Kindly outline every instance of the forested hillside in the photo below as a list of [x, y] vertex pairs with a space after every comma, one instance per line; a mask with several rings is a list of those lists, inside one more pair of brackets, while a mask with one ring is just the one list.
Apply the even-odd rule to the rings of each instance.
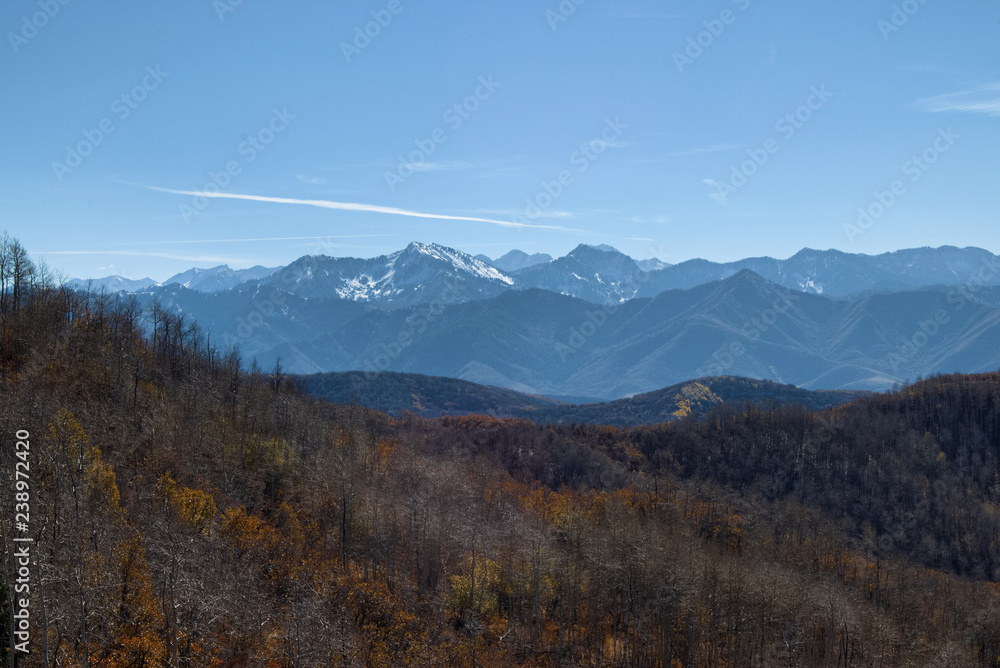
[[[133, 300], [88, 296], [48, 287], [38, 272], [23, 270], [0, 302], [0, 410], [2, 507], [13, 507], [14, 433], [30, 431], [32, 549], [30, 666], [813, 666], [1000, 666], [1000, 475], [1000, 375], [940, 377], [819, 413], [800, 408], [719, 409], [703, 418], [629, 429], [601, 426], [543, 426], [524, 420], [478, 416], [393, 419], [382, 413], [302, 397], [278, 369], [243, 368], [238, 354], [210, 348], [195, 323], [156, 309], [151, 336], [142, 336], [139, 310]], [[11, 517], [3, 513], [7, 610], [11, 608]]]
[[813, 391], [765, 380], [726, 376], [702, 378], [626, 398], [608, 402], [571, 403], [451, 378], [389, 372], [369, 372], [351, 371], [292, 376], [291, 380], [305, 393], [338, 403], [356, 404], [398, 416], [406, 410], [426, 418], [478, 413], [502, 417], [519, 417], [542, 423], [577, 423], [633, 426], [701, 416], [720, 404], [798, 404], [815, 410], [847, 403], [871, 393], [854, 391]]

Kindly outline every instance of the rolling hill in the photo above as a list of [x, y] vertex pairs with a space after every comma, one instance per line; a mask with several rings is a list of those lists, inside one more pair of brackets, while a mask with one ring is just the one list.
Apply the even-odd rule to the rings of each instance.
[[342, 404], [355, 404], [397, 416], [406, 411], [430, 418], [452, 415], [483, 414], [498, 417], [517, 417], [544, 423], [573, 423], [602, 424], [626, 427], [702, 416], [721, 404], [798, 405], [814, 410], [840, 405], [868, 395], [864, 392], [836, 391], [811, 391], [767, 381], [735, 377], [703, 378], [615, 401], [575, 404], [450, 378], [388, 372], [365, 373], [364, 372], [323, 373], [293, 377], [293, 382], [305, 393]]

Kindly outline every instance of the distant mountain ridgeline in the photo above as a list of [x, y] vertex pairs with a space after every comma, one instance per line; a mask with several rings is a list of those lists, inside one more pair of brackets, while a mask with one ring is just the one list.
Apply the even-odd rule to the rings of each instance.
[[690, 288], [605, 306], [540, 289], [507, 290], [494, 297], [463, 302], [452, 300], [387, 309], [371, 302], [303, 296], [276, 286], [254, 284], [223, 293], [201, 293], [174, 286], [138, 295], [139, 300], [194, 319], [222, 346], [238, 345], [244, 355], [269, 369], [280, 359], [284, 369], [297, 374], [338, 371], [390, 371], [456, 378], [548, 397], [572, 396], [611, 400], [655, 390], [703, 376], [736, 376], [759, 378], [811, 389], [884, 390], [895, 384], [938, 373], [991, 371], [1000, 368], [1000, 308], [985, 305], [955, 288], [874, 295], [847, 300], [788, 290], [745, 269], [735, 276]]
[[484, 414], [496, 417], [518, 417], [544, 423], [573, 423], [604, 424], [625, 427], [703, 416], [712, 409], [723, 404], [732, 404], [742, 408], [746, 405], [801, 405], [811, 410], [820, 410], [868, 396], [867, 392], [835, 391], [810, 391], [769, 381], [726, 376], [700, 379], [615, 401], [575, 404], [450, 378], [388, 372], [369, 373], [353, 372], [325, 373], [293, 377], [293, 381], [303, 392], [341, 404], [355, 404], [397, 416], [407, 411], [429, 418], [451, 415]]
[[[875, 256], [804, 250], [786, 260], [754, 258], [723, 264], [694, 260], [675, 265], [634, 260], [610, 247], [582, 245], [560, 259], [514, 251], [494, 260], [433, 244], [413, 243], [397, 253], [367, 259], [305, 256], [282, 268], [192, 270], [173, 278], [169, 285], [136, 290], [140, 305], [158, 307], [193, 320], [224, 347], [236, 346], [267, 369], [279, 361], [290, 372], [389, 371], [455, 378], [536, 395], [614, 400], [707, 376], [743, 376], [814, 389], [875, 390], [936, 373], [991, 371], [1000, 368], [1000, 258], [983, 249], [946, 247], [907, 250]], [[108, 280], [106, 290], [129, 287], [120, 280]]]
[[[334, 298], [399, 305], [430, 303], [450, 289], [457, 302], [489, 298], [511, 289], [543, 289], [601, 304], [613, 304], [639, 297], [654, 297], [668, 289], [685, 289], [728, 278], [748, 269], [780, 287], [837, 298], [853, 297], [880, 292], [910, 291], [930, 286], [967, 286], [972, 293], [984, 286], [1000, 286], [1000, 257], [982, 249], [949, 247], [908, 249], [874, 256], [805, 249], [785, 260], [763, 257], [724, 263], [695, 259], [672, 265], [656, 259], [636, 260], [607, 245], [582, 245], [560, 258], [514, 250], [494, 260], [484, 255], [473, 256], [438, 244], [414, 242], [396, 253], [365, 259], [307, 255], [284, 267], [234, 270], [225, 265], [209, 269], [191, 269], [168, 279], [163, 286], [174, 284], [201, 292], [219, 292], [250, 283], [265, 283], [308, 298]], [[162, 286], [150, 279], [132, 280], [115, 276], [89, 281], [75, 279], [70, 286], [112, 291], [149, 291]]]
[[73, 279], [66, 284], [73, 289], [88, 289], [95, 292], [135, 292], [152, 290], [163, 286], [178, 285], [195, 291], [210, 293], [228, 290], [245, 282], [262, 279], [274, 273], [279, 268], [267, 268], [259, 265], [246, 269], [232, 269], [226, 265], [221, 265], [211, 268], [193, 268], [175, 275], [160, 283], [149, 278], [131, 280], [118, 276], [111, 276], [95, 279]]

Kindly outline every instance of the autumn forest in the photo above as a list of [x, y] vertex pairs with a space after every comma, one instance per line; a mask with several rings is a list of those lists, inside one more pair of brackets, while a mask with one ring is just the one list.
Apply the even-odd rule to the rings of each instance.
[[0, 577], [0, 657], [12, 667], [15, 636], [15, 433], [30, 432], [30, 655], [18, 659], [21, 666], [233, 666], [655, 667], [659, 668], [1000, 666], [1000, 374], [939, 376], [819, 412], [792, 405], [725, 405], [698, 417], [629, 428], [535, 422], [479, 416], [424, 418], [407, 412], [396, 417], [304, 396], [278, 366], [266, 370], [217, 345], [196, 323], [158, 306], [142, 310], [130, 296], [76, 292], [57, 286], [14, 240], [6, 239], [0, 269], [0, 500], [5, 558]]

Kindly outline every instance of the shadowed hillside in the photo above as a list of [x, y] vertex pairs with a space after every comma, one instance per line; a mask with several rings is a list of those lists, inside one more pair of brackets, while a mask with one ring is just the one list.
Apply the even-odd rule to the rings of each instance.
[[837, 391], [811, 391], [767, 381], [734, 377], [704, 378], [624, 399], [603, 403], [571, 404], [533, 395], [448, 378], [386, 372], [344, 372], [292, 377], [295, 384], [308, 394], [347, 404], [353, 403], [394, 415], [409, 411], [424, 417], [478, 413], [500, 417], [517, 417], [552, 423], [572, 422], [632, 426], [702, 416], [712, 408], [724, 403], [799, 404], [811, 409], [820, 409], [842, 404], [867, 395], [863, 392]]

